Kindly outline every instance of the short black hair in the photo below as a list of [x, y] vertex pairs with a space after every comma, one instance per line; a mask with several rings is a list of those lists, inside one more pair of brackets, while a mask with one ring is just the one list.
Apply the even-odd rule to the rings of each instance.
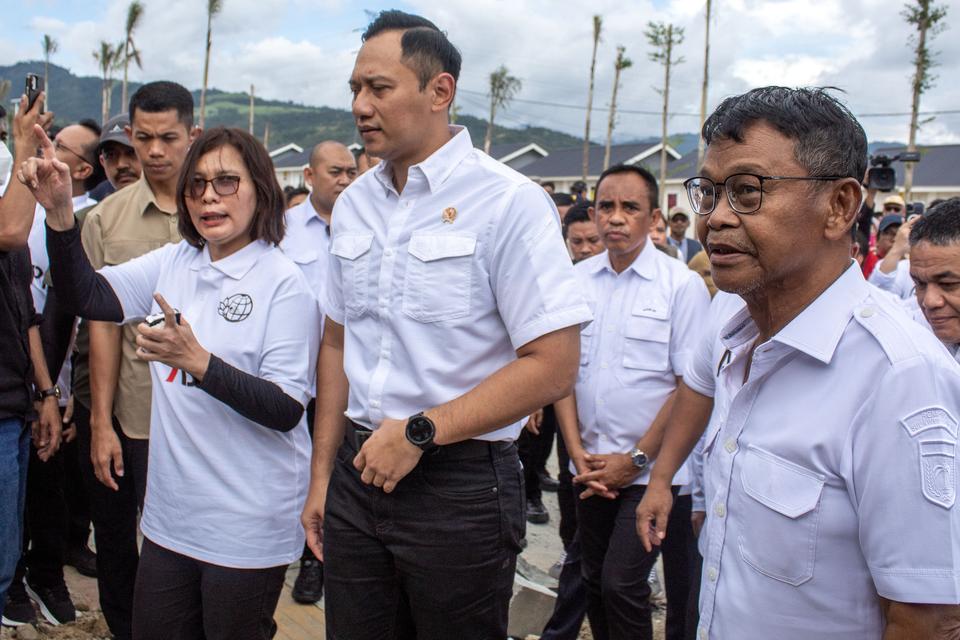
[[449, 73], [457, 82], [461, 70], [462, 56], [458, 50], [435, 24], [426, 18], [396, 10], [381, 11], [367, 27], [361, 37], [364, 42], [385, 31], [402, 31], [401, 43], [402, 61], [418, 75], [420, 91], [424, 90], [431, 79], [439, 73]]
[[916, 222], [910, 232], [909, 241], [911, 246], [915, 245], [922, 241], [926, 241], [935, 246], [946, 246], [960, 243], [960, 198], [956, 197], [944, 201], [931, 208], [921, 217]]
[[594, 204], [590, 201], [585, 199], [575, 203], [568, 210], [564, 216], [562, 231], [565, 240], [567, 237], [568, 226], [576, 223], [590, 222], [589, 209]]
[[657, 180], [650, 171], [641, 166], [625, 164], [618, 164], [610, 167], [601, 173], [597, 181], [594, 192], [595, 194], [595, 199], [599, 199], [600, 186], [603, 180], [608, 176], [628, 173], [632, 173], [639, 176], [645, 183], [647, 188], [651, 212], [659, 207], [659, 192]]
[[149, 113], [158, 113], [176, 109], [178, 120], [185, 126], [188, 131], [193, 128], [193, 114], [194, 102], [191, 93], [184, 87], [178, 83], [167, 81], [157, 81], [141, 85], [129, 100], [128, 111], [131, 125], [135, 122], [135, 117], [137, 109]]
[[545, 188], [548, 187], [555, 189], [556, 187], [555, 183], [552, 181], [544, 181], [539, 183], [541, 187]]
[[1, 105], [0, 106], [0, 118], [4, 118], [7, 116], [7, 112], [5, 108]]
[[794, 158], [812, 176], [836, 176], [853, 178], [862, 182], [867, 166], [867, 139], [862, 127], [850, 111], [827, 91], [833, 88], [792, 88], [777, 86], [770, 86], [754, 89], [741, 95], [725, 98], [703, 125], [702, 136], [708, 146], [717, 140], [731, 139], [739, 143], [743, 142], [746, 129], [757, 122], [765, 122], [794, 142]]
[[931, 201], [928, 206], [928, 209], [931, 209], [936, 206], [946, 201], [946, 200], [942, 198], [938, 198]]
[[84, 189], [91, 191], [102, 182], [107, 179], [105, 170], [98, 159], [99, 139], [102, 132], [100, 124], [93, 119], [87, 118], [79, 121], [76, 124], [94, 133], [94, 138], [92, 143], [83, 146], [83, 156], [87, 162], [93, 169], [91, 175], [86, 178], [84, 182]]
[[557, 207], [562, 206], [568, 206], [573, 205], [575, 201], [571, 195], [567, 193], [559, 192], [555, 192], [547, 195], [549, 196]]
[[299, 187], [284, 187], [285, 204], [289, 209], [289, 204], [291, 200], [295, 197], [303, 195], [309, 196], [310, 192], [306, 187], [301, 186]]

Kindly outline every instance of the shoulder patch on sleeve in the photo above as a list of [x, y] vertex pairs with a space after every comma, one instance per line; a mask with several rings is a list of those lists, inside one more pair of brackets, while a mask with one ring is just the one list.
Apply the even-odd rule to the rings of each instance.
[[947, 409], [937, 406], [919, 410], [901, 419], [900, 422], [910, 436], [914, 437], [924, 431], [935, 429], [943, 429], [949, 432], [950, 436], [956, 441], [958, 430], [958, 421]]
[[923, 495], [929, 502], [946, 509], [951, 509], [955, 502], [956, 494], [956, 453], [958, 421], [946, 408], [933, 406], [911, 413], [899, 421], [912, 439], [924, 433], [917, 446]]

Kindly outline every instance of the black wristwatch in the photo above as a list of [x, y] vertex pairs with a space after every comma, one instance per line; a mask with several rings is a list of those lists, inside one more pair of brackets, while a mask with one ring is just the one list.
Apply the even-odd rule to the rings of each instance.
[[62, 397], [58, 386], [54, 385], [56, 386], [47, 389], [41, 390], [37, 390], [35, 393], [35, 401], [41, 402], [49, 397], [54, 397], [58, 400]]
[[410, 417], [407, 422], [405, 432], [406, 439], [412, 444], [425, 452], [430, 452], [438, 447], [434, 443], [435, 432], [436, 432], [435, 426], [431, 419], [425, 416], [423, 412]]
[[634, 448], [629, 454], [631, 461], [636, 469], [641, 473], [645, 471], [649, 465], [649, 457], [642, 451], [638, 448]]

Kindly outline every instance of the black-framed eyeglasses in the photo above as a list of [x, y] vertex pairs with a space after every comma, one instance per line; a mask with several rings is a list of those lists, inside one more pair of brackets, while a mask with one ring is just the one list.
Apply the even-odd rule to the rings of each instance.
[[747, 173], [739, 173], [728, 176], [722, 183], [718, 184], [706, 177], [696, 176], [683, 182], [692, 210], [698, 215], [704, 216], [712, 213], [716, 208], [718, 197], [718, 190], [722, 189], [726, 194], [728, 203], [733, 211], [742, 214], [756, 213], [762, 205], [763, 183], [767, 181], [799, 180], [804, 181], [831, 181], [845, 179], [845, 176], [805, 176], [801, 177], [781, 176], [765, 176]]
[[82, 161], [94, 167], [94, 163], [89, 159], [69, 147], [58, 140], [54, 140], [54, 146], [55, 150], [63, 150], [73, 155]]
[[241, 180], [240, 176], [232, 175], [223, 175], [210, 179], [205, 179], [199, 176], [194, 176], [189, 183], [189, 193], [190, 197], [197, 199], [201, 198], [205, 192], [208, 184], [212, 184], [215, 193], [221, 196], [227, 196], [237, 194]]

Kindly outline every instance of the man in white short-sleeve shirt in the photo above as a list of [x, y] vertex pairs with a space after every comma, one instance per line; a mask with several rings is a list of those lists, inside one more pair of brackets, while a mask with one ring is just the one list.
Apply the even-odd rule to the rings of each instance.
[[[649, 477], [648, 452], [658, 444], [662, 426], [690, 350], [696, 343], [710, 302], [703, 279], [681, 262], [661, 253], [648, 238], [649, 228], [660, 215], [656, 180], [647, 170], [635, 166], [619, 165], [605, 171], [597, 182], [595, 204], [590, 210], [607, 251], [577, 264], [575, 271], [596, 320], [581, 331], [580, 369], [574, 395], [557, 403], [557, 414], [578, 482], [587, 487], [577, 504], [584, 579], [588, 590], [587, 610], [595, 638], [652, 638], [648, 582], [636, 577], [649, 575], [657, 554], [643, 552], [633, 524], [633, 515]], [[664, 549], [670, 587], [683, 587], [667, 595], [670, 622], [682, 625], [689, 587], [686, 544]], [[676, 486], [689, 482], [684, 468], [673, 478]]]
[[[698, 637], [746, 639], [951, 638], [960, 620], [960, 510], [955, 506], [957, 419], [960, 414], [960, 370], [931, 334], [914, 322], [897, 303], [867, 284], [849, 254], [848, 234], [859, 209], [866, 154], [864, 131], [849, 112], [823, 90], [767, 87], [725, 100], [704, 126], [707, 149], [700, 175], [687, 184], [718, 288], [742, 295], [747, 307], [733, 315], [719, 333], [724, 352], [716, 366], [715, 412], [704, 438], [705, 504], [708, 516], [700, 540], [704, 554]], [[670, 506], [666, 474], [681, 463], [703, 429], [670, 427], [637, 519], [644, 542], [663, 537], [662, 522]]]
[[[285, 212], [286, 231], [280, 245], [284, 253], [296, 263], [305, 276], [319, 303], [326, 280], [329, 259], [330, 227], [334, 203], [341, 193], [357, 176], [356, 160], [344, 144], [334, 141], [322, 141], [311, 150], [308, 167], [304, 168], [304, 179], [311, 188], [310, 197]], [[291, 593], [293, 599], [302, 604], [313, 604], [321, 599], [323, 584], [323, 565], [305, 545], [299, 572]], [[312, 437], [316, 409], [315, 390], [306, 408], [307, 423]], [[321, 326], [323, 312], [321, 307]]]
[[448, 111], [455, 93], [461, 55], [431, 21], [397, 11], [383, 11], [368, 28], [350, 80], [354, 116], [366, 149], [384, 161], [344, 190], [334, 208], [329, 275], [322, 303], [327, 318], [318, 371], [318, 408], [311, 489], [303, 517], [311, 548], [324, 555], [326, 631], [337, 638], [449, 637], [452, 622], [459, 638], [505, 638], [515, 564], [524, 528], [522, 480], [515, 443], [523, 417], [569, 393], [576, 375], [580, 325], [591, 320], [563, 244], [557, 213], [546, 193], [533, 182], [475, 149], [466, 129], [448, 125]]

